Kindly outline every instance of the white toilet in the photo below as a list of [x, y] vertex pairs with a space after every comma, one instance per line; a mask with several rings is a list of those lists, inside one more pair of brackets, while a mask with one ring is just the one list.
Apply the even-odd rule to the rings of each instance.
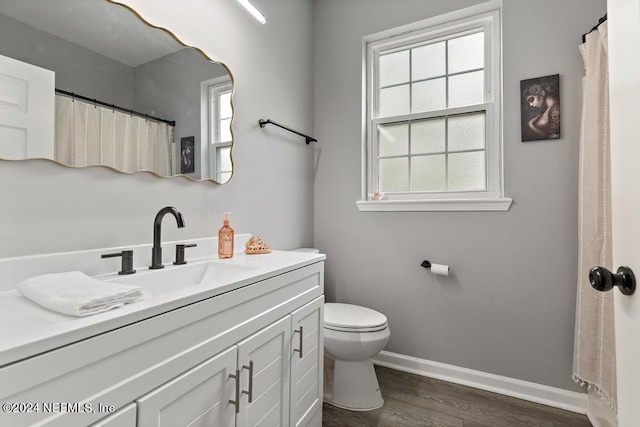
[[[337, 303], [324, 303], [324, 346], [325, 350], [323, 396], [325, 402], [341, 408], [356, 411], [372, 410], [383, 406], [383, 400], [371, 358], [377, 355], [385, 346], [390, 336], [390, 332], [385, 314], [357, 305]], [[318, 248], [298, 248], [296, 252], [319, 253]]]
[[385, 315], [374, 310], [356, 305], [336, 303], [326, 303], [324, 307], [324, 340], [325, 356], [324, 389], [324, 401], [340, 408], [357, 411], [366, 411], [381, 407], [384, 403], [380, 391], [376, 375], [371, 358], [378, 354], [385, 346], [390, 336], [390, 332]]

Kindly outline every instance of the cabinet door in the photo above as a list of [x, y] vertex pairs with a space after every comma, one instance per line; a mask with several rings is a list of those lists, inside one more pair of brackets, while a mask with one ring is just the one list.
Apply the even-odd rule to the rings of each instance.
[[138, 408], [138, 427], [157, 427], [197, 426], [208, 427], [212, 426], [233, 427], [235, 423], [235, 406], [229, 402], [235, 397], [236, 381], [229, 376], [236, 373], [237, 350], [235, 346], [211, 358], [137, 400]]
[[91, 427], [136, 427], [136, 403], [130, 403], [130, 404], [122, 408], [110, 415], [91, 425]]
[[240, 401], [240, 408], [237, 418], [237, 427], [272, 427], [289, 425], [289, 360], [291, 325], [290, 315], [265, 328], [238, 344], [238, 366], [241, 370], [240, 381], [243, 391]]
[[323, 391], [323, 357], [324, 353], [323, 340], [323, 319], [324, 297], [320, 297], [292, 313], [292, 321], [291, 380], [291, 426], [307, 426], [317, 410], [321, 412]]

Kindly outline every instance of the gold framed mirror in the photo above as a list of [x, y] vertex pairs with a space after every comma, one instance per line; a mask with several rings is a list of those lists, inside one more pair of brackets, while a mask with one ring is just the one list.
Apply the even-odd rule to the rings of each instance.
[[101, 165], [126, 173], [145, 170], [162, 177], [181, 175], [194, 180], [208, 180], [225, 184], [233, 175], [233, 106], [232, 102], [233, 78], [226, 65], [209, 59], [197, 48], [184, 45], [170, 31], [152, 26], [130, 8], [111, 0], [3, 0], [0, 4], [0, 112], [0, 158], [7, 160], [46, 158], [67, 166], [78, 167]]

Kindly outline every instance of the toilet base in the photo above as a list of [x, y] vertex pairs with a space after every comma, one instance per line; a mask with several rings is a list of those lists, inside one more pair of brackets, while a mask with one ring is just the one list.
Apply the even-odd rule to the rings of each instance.
[[325, 353], [325, 371], [324, 402], [343, 409], [355, 411], [368, 411], [382, 407], [384, 403], [373, 364], [371, 359], [360, 361], [342, 361], [334, 359]]

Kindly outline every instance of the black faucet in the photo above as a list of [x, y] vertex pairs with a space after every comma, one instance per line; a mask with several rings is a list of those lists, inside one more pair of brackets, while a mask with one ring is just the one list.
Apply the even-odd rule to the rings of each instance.
[[181, 213], [175, 207], [163, 207], [157, 214], [154, 220], [153, 242], [152, 255], [152, 261], [150, 269], [159, 269], [164, 268], [162, 261], [161, 232], [161, 223], [164, 216], [168, 213], [172, 214], [176, 219], [178, 228], [184, 228], [184, 219]]

